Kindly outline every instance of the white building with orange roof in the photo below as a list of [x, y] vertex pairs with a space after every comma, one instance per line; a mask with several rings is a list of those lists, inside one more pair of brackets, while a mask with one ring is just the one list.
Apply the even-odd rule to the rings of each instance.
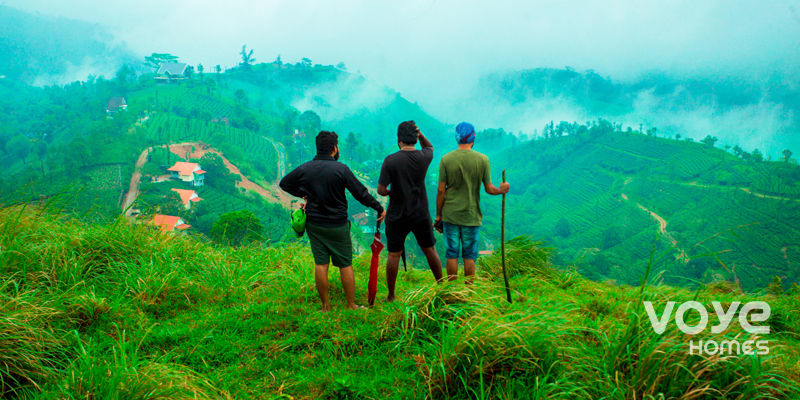
[[191, 226], [187, 224], [178, 216], [173, 216], [157, 214], [153, 217], [152, 223], [160, 228], [164, 232], [171, 232], [176, 230], [180, 231], [184, 231]]
[[197, 193], [193, 190], [181, 189], [174, 188], [170, 190], [177, 192], [180, 197], [181, 201], [183, 204], [185, 209], [190, 209], [193, 202], [197, 202], [202, 200]]
[[189, 183], [193, 186], [204, 186], [204, 175], [206, 171], [203, 170], [198, 163], [182, 162], [176, 162], [173, 166], [167, 169], [167, 170], [171, 172], [171, 177], [176, 178]]

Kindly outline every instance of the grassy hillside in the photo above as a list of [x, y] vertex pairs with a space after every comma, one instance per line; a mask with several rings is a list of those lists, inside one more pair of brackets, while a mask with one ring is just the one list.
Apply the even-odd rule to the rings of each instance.
[[[5, 396], [32, 398], [176, 399], [183, 398], [561, 398], [796, 398], [800, 393], [799, 336], [800, 294], [745, 295], [728, 283], [705, 285], [694, 292], [658, 285], [631, 287], [589, 281], [574, 272], [559, 272], [548, 265], [546, 252], [521, 238], [509, 245], [514, 304], [506, 304], [495, 258], [483, 259], [478, 280], [470, 287], [459, 281], [435, 286], [426, 272], [402, 272], [398, 283], [401, 300], [369, 310], [345, 311], [336, 271], [331, 272], [334, 311], [319, 314], [308, 249], [292, 244], [268, 248], [253, 246], [236, 250], [169, 235], [121, 220], [105, 225], [88, 225], [30, 206], [1, 209], [0, 214], [0, 353], [0, 391]], [[691, 299], [704, 303], [763, 300], [772, 306], [769, 356], [700, 356], [687, 354], [687, 341], [694, 339], [679, 332], [672, 323], [663, 335], [655, 335], [641, 306], [644, 299], [659, 303]], [[365, 300], [367, 254], [356, 259], [357, 299]], [[735, 326], [722, 334], [727, 338], [753, 338]], [[718, 335], [700, 333], [702, 340]]]
[[[774, 275], [788, 283], [800, 281], [800, 224], [800, 168], [794, 163], [744, 160], [709, 144], [644, 135], [637, 132], [619, 132], [603, 121], [570, 135], [529, 142], [495, 156], [495, 169], [506, 168], [513, 189], [509, 200], [509, 230], [516, 234], [531, 234], [545, 238], [559, 249], [558, 264], [577, 263], [582, 273], [594, 279], [608, 278], [627, 283], [637, 283], [646, 269], [648, 251], [655, 236], [660, 237], [654, 269], [665, 282], [683, 285], [718, 279], [737, 280], [747, 289], [766, 287]], [[489, 201], [486, 206], [494, 226], [499, 218], [497, 202]], [[659, 218], [665, 224], [661, 230]]]

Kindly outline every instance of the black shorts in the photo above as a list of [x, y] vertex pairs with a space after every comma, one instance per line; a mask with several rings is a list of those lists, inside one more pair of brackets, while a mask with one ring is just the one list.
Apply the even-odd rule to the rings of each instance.
[[399, 252], [403, 250], [406, 237], [412, 231], [420, 248], [426, 248], [434, 246], [436, 242], [433, 231], [432, 222], [430, 218], [426, 218], [410, 223], [403, 219], [391, 222], [387, 221], [385, 230], [387, 241], [387, 248], [388, 252]]
[[350, 226], [349, 222], [343, 225], [335, 227], [331, 227], [319, 226], [307, 223], [306, 228], [315, 264], [320, 265], [326, 265], [331, 263], [338, 268], [347, 267], [352, 265], [352, 246], [350, 234]]

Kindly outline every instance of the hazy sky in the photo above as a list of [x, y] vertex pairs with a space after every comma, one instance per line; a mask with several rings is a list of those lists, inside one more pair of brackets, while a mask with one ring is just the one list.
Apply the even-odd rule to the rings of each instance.
[[398, 1], [364, 0], [357, 1], [153, 0], [118, 1], [102, 0], [65, 1], [39, 0], [0, 0], [4, 4], [30, 11], [107, 24], [116, 39], [126, 42], [135, 53], [170, 52], [193, 64], [234, 66], [242, 43], [254, 48], [257, 61], [272, 61], [279, 53], [286, 62], [309, 56], [315, 63], [332, 64], [344, 62], [351, 71], [359, 71], [371, 79], [388, 84], [435, 111], [437, 102], [456, 96], [481, 74], [504, 69], [571, 66], [579, 70], [592, 69], [614, 79], [628, 79], [648, 70], [663, 69], [682, 74], [710, 73], [741, 74], [800, 71], [800, 1], [664, 1], [654, 2], [608, 0], [596, 1]]

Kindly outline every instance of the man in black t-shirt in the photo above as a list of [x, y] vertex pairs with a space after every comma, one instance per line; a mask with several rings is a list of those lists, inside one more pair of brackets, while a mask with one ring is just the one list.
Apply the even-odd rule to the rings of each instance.
[[[386, 231], [388, 256], [386, 268], [388, 292], [387, 301], [394, 301], [396, 279], [401, 255], [407, 235], [412, 232], [426, 257], [430, 268], [438, 282], [442, 277], [441, 261], [434, 247], [435, 241], [425, 186], [425, 177], [433, 156], [433, 145], [420, 131], [414, 121], [405, 121], [398, 126], [398, 146], [401, 150], [386, 157], [382, 166], [377, 189], [379, 195], [389, 196], [389, 204], [386, 216]], [[417, 150], [415, 146], [419, 139], [422, 150]]]

